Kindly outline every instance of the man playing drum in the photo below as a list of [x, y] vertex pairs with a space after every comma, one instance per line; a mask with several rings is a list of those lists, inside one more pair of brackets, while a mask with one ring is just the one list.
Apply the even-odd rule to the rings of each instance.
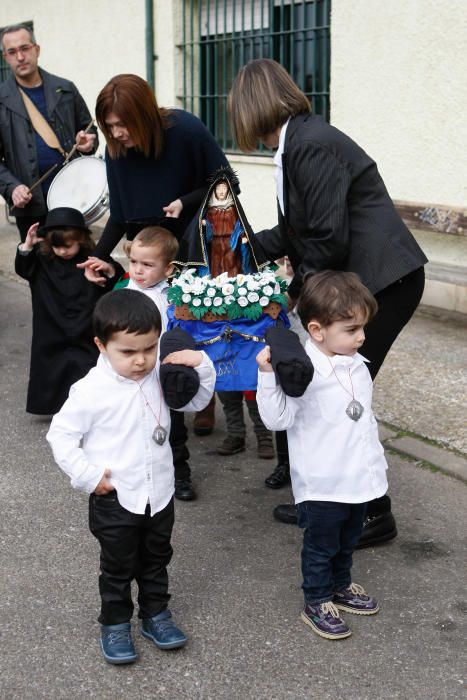
[[[35, 222], [44, 223], [47, 210], [46, 200], [48, 188], [64, 161], [66, 153], [76, 144], [76, 149], [84, 154], [94, 153], [97, 147], [97, 130], [94, 126], [88, 133], [84, 133], [91, 120], [91, 115], [82, 97], [72, 82], [49, 73], [38, 67], [40, 48], [36, 43], [33, 31], [26, 25], [20, 24], [4, 28], [1, 37], [3, 55], [13, 73], [0, 87], [0, 193], [10, 205], [10, 212], [15, 218], [23, 242], [28, 229]], [[53, 172], [36, 187], [32, 187], [51, 167]]]

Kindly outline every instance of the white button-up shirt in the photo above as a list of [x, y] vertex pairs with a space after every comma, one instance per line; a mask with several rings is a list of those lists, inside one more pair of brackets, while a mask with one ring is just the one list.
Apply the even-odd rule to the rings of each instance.
[[[296, 503], [309, 500], [318, 500], [351, 503], [363, 503], [385, 495], [388, 486], [386, 474], [387, 466], [382, 445], [379, 440], [376, 421], [371, 408], [372, 394], [372, 381], [363, 357], [359, 354], [352, 356], [337, 355], [329, 358], [308, 339], [305, 348], [314, 366], [313, 379], [302, 397], [292, 398], [286, 395], [277, 383], [273, 372], [258, 372], [257, 402], [263, 423], [271, 430], [287, 430], [293, 494]], [[345, 411], [352, 398], [352, 390], [356, 400], [365, 408], [359, 421], [350, 420]]]
[[[170, 412], [162, 397], [158, 375], [159, 365], [139, 383], [116, 374], [105, 357], [101, 354], [96, 365], [86, 376], [71, 386], [69, 397], [59, 412], [53, 418], [47, 437], [56, 462], [71, 479], [72, 486], [92, 493], [104, 474], [105, 468], [110, 470], [110, 482], [116, 489], [120, 504], [131, 513], [142, 514], [149, 502], [152, 514], [159, 512], [169, 503], [174, 491], [174, 472], [172, 451], [169, 442]], [[200, 411], [207, 405], [214, 391], [216, 375], [211, 361], [204, 352], [202, 363], [195, 368], [200, 378], [200, 386], [196, 395], [182, 410]], [[161, 446], [151, 438], [157, 424], [165, 428], [168, 437]]]
[[124, 288], [139, 291], [150, 297], [157, 306], [161, 316], [162, 322], [162, 333], [166, 331], [168, 322], [167, 313], [168, 304], [167, 295], [169, 288], [169, 282], [165, 279], [149, 288], [142, 288], [134, 281], [130, 277], [128, 285]]
[[273, 161], [276, 167], [274, 174], [277, 196], [282, 214], [285, 215], [284, 208], [283, 177], [282, 155], [284, 151], [286, 132], [290, 119], [290, 117], [282, 127], [280, 132], [278, 148], [274, 156]]

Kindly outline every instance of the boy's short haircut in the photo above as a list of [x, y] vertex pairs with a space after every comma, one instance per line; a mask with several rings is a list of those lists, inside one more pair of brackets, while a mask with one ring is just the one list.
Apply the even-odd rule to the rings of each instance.
[[[173, 233], [166, 229], [160, 226], [149, 226], [140, 231], [131, 242], [131, 246], [135, 243], [139, 244], [143, 246], [152, 247], [158, 246], [160, 250], [160, 255], [167, 265], [176, 259], [179, 247], [179, 243]], [[129, 251], [128, 255], [132, 255]]]
[[161, 315], [155, 303], [145, 294], [136, 290], [118, 289], [105, 294], [97, 303], [93, 314], [94, 333], [104, 346], [109, 342], [114, 334], [122, 331], [139, 335], [148, 333], [153, 330], [160, 334], [162, 329]]
[[378, 304], [372, 293], [361, 281], [357, 273], [330, 270], [326, 270], [307, 277], [303, 285], [297, 304], [297, 312], [303, 326], [306, 330], [309, 322], [314, 319], [325, 328], [336, 321], [350, 318], [357, 313], [362, 313], [364, 319], [364, 324], [368, 323], [375, 315], [378, 309]]

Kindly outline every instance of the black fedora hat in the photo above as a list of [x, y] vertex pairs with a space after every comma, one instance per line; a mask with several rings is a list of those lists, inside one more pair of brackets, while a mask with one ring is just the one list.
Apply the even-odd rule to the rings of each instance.
[[37, 235], [45, 235], [50, 230], [64, 228], [73, 228], [83, 230], [89, 233], [91, 233], [86, 225], [83, 213], [76, 209], [68, 207], [58, 207], [50, 210], [47, 214], [44, 225], [37, 231]]

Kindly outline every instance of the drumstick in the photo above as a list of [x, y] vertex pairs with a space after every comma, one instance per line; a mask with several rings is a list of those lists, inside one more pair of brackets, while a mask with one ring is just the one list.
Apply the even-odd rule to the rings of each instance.
[[[34, 189], [40, 184], [60, 165], [56, 163], [40, 177], [37, 181], [33, 183], [29, 189], [29, 193]], [[75, 143], [62, 164], [62, 167], [67, 164], [67, 163], [75, 152], [77, 148], [77, 144]], [[94, 123], [94, 119], [92, 119], [90, 123], [89, 123], [84, 131], [84, 134], [88, 133]]]
[[[66, 157], [63, 164], [65, 166], [75, 152], [78, 146], [79, 145], [75, 143], [74, 145]], [[84, 131], [84, 134], [87, 134], [93, 125], [94, 123], [94, 119], [92, 119]]]
[[29, 193], [45, 180], [58, 166], [58, 163], [56, 163], [48, 170], [34, 183], [29, 187]]

